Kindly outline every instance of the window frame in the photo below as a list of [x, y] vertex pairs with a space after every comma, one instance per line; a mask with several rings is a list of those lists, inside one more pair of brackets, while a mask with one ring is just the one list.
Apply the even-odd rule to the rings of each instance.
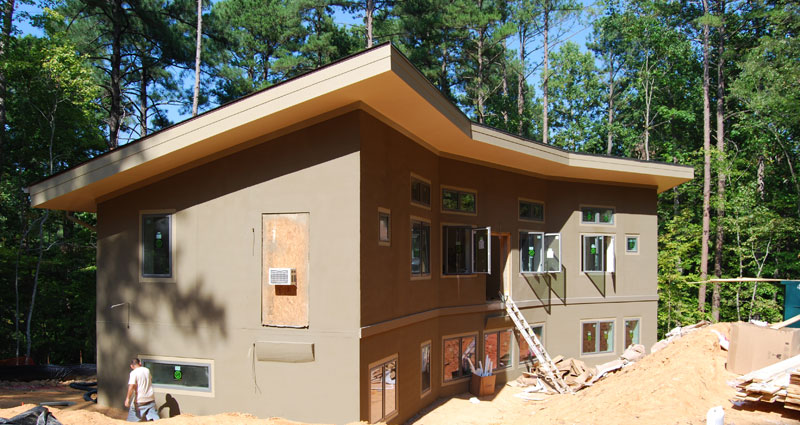
[[478, 358], [477, 345], [479, 338], [479, 333], [477, 332], [468, 332], [460, 334], [446, 335], [441, 338], [442, 353], [441, 362], [442, 366], [441, 385], [449, 385], [455, 383], [462, 382], [470, 378], [472, 375], [471, 371], [461, 375], [461, 368], [459, 364], [459, 376], [449, 379], [445, 379], [445, 369], [444, 364], [446, 352], [445, 347], [445, 343], [449, 340], [458, 339], [459, 355], [459, 359], [463, 359], [464, 356], [463, 351], [463, 339], [466, 338], [473, 337], [475, 341], [475, 353], [474, 351], [475, 361], [472, 366], [477, 367], [476, 363]]
[[[581, 357], [586, 356], [604, 355], [613, 354], [616, 352], [616, 346], [615, 341], [616, 335], [615, 331], [616, 323], [616, 318], [606, 318], [604, 319], [599, 319], [581, 320], [580, 323], [579, 333], [580, 337], [579, 342], [579, 346]], [[583, 343], [584, 335], [584, 326], [588, 324], [596, 324], [596, 332], [598, 336], [601, 331], [600, 326], [601, 323], [611, 323], [611, 328], [610, 349], [606, 351], [599, 351], [600, 345], [600, 339], [596, 335], [594, 344], [597, 351], [585, 352]]]
[[146, 362], [182, 366], [202, 366], [208, 368], [209, 386], [205, 388], [201, 387], [189, 387], [157, 383], [153, 380], [152, 387], [155, 393], [165, 393], [194, 396], [207, 397], [215, 397], [215, 392], [216, 388], [215, 381], [215, 361], [212, 359], [190, 358], [163, 356], [141, 354], [137, 356], [141, 361], [144, 366]]
[[[529, 365], [535, 365], [538, 361], [535, 356], [523, 359], [522, 347], [520, 342], [524, 340], [522, 333], [517, 330], [515, 330], [514, 334], [516, 338], [517, 344], [517, 356], [518, 366]], [[536, 328], [541, 328], [541, 337], [538, 337], [541, 344], [545, 347], [545, 322], [540, 322], [533, 324], [529, 324], [532, 329], [536, 332]]]
[[[583, 225], [616, 226], [616, 208], [612, 206], [598, 205], [580, 205], [579, 209], [580, 215], [580, 223]], [[611, 222], [606, 223], [601, 221], [600, 217], [603, 211], [604, 210], [611, 210]], [[586, 210], [596, 210], [596, 219], [592, 221], [585, 220], [585, 215]]]
[[[585, 233], [580, 235], [580, 249], [581, 273], [588, 274], [615, 273], [616, 271], [616, 235], [612, 234]], [[601, 251], [601, 259], [600, 263], [602, 266], [602, 270], [587, 270], [586, 265], [585, 248], [586, 238], [600, 238], [603, 244]]]
[[[391, 226], [392, 222], [391, 217], [391, 210], [387, 208], [378, 207], [378, 246], [391, 246], [391, 241], [392, 233]], [[381, 233], [380, 229], [383, 216], [387, 218], [387, 239], [383, 240], [381, 237]]]
[[[399, 415], [399, 357], [397, 353], [389, 356], [369, 364], [367, 370], [368, 406], [368, 422], [371, 423], [385, 422]], [[380, 367], [382, 368], [393, 361], [395, 362], [395, 367], [394, 410], [390, 412], [385, 412], [386, 407], [385, 386], [386, 382], [384, 378], [385, 372], [380, 373], [382, 377], [381, 382], [382, 387], [381, 390], [382, 399], [381, 406], [381, 418], [374, 422], [372, 420], [372, 399], [371, 376], [373, 369]]]
[[636, 338], [638, 341], [632, 344], [641, 344], [641, 326], [642, 322], [641, 317], [625, 317], [623, 320], [623, 346], [624, 344], [623, 350], [627, 349], [631, 344], [627, 343], [628, 335], [628, 330], [627, 328], [628, 322], [633, 322], [633, 321], [637, 322], [636, 333], [637, 333]]
[[[411, 205], [417, 206], [426, 209], [430, 210], [431, 209], [433, 194], [431, 181], [414, 173], [411, 173], [410, 178], [410, 183], [409, 187], [410, 193], [409, 192]], [[428, 202], [426, 203], [422, 200], [414, 200], [414, 183], [419, 183], [428, 187]]]
[[[432, 228], [430, 219], [414, 216], [410, 216], [409, 229], [410, 253], [409, 270], [411, 279], [414, 280], [430, 279], [432, 266], [431, 259], [431, 230]], [[428, 268], [427, 272], [423, 272], [420, 268], [420, 272], [414, 272], [413, 268], [414, 254], [414, 245], [413, 241], [414, 231], [414, 223], [418, 223], [422, 225], [427, 226], [428, 230], [427, 234], [428, 238], [427, 243], [427, 262]], [[419, 264], [422, 264], [421, 259]]]
[[[177, 270], [176, 247], [177, 243], [176, 218], [176, 210], [172, 209], [159, 209], [157, 210], [140, 210], [138, 216], [138, 257], [139, 261], [138, 268], [138, 278], [140, 283], [148, 283], [152, 282], [165, 283], [175, 283], [177, 278]], [[169, 254], [170, 272], [168, 275], [160, 274], [144, 274], [145, 253], [144, 240], [144, 219], [149, 216], [169, 216]]]
[[[420, 343], [420, 398], [424, 398], [432, 393], [432, 379], [433, 375], [432, 366], [432, 340], [428, 340]], [[426, 390], [424, 387], [424, 380], [422, 375], [424, 363], [423, 350], [427, 345], [428, 349], [428, 387]]]
[[[472, 225], [442, 223], [441, 227], [442, 231], [441, 244], [442, 267], [441, 272], [441, 277], [466, 276], [474, 276], [480, 274], [491, 274], [491, 226], [479, 227]], [[464, 232], [464, 250], [465, 254], [464, 261], [464, 271], [448, 271], [449, 261], [448, 229], [454, 229]], [[486, 270], [476, 270], [476, 250], [478, 249], [475, 243], [475, 238], [477, 232], [486, 232], [487, 238], [487, 244], [485, 248], [486, 254]]]
[[[504, 367], [500, 367], [496, 364], [491, 373], [505, 369], [511, 368], [513, 366], [514, 348], [513, 350], [514, 328], [503, 328], [501, 329], [484, 330], [482, 341], [482, 351], [483, 355], [481, 359], [485, 359], [487, 355], [486, 348], [486, 337], [492, 335], [497, 335], [497, 345], [500, 346], [500, 335], [503, 333], [509, 333], [508, 362]], [[499, 349], [497, 353], [497, 361], [499, 361]]]
[[[517, 215], [519, 221], [529, 222], [542, 224], [545, 223], [546, 211], [546, 206], [544, 202], [539, 200], [530, 199], [524, 198], [518, 198], [518, 206]], [[542, 213], [541, 219], [523, 217], [519, 214], [523, 203], [530, 204], [537, 204], [541, 205]]]
[[[560, 273], [562, 270], [562, 240], [561, 233], [549, 233], [541, 231], [530, 231], [522, 229], [518, 232], [519, 239], [518, 241], [519, 273], [522, 275], [537, 275], [549, 273]], [[540, 253], [540, 258], [539, 265], [540, 271], [523, 271], [524, 260], [529, 256], [525, 256], [522, 248], [523, 234], [526, 238], [532, 235], [541, 235]], [[548, 237], [553, 237], [558, 241], [557, 266], [555, 271], [547, 268], [547, 254], [550, 248], [546, 248]]]
[[[638, 255], [640, 251], [639, 246], [640, 248], [640, 235], [636, 234], [626, 234], [625, 237], [625, 253], [628, 255]], [[636, 246], [635, 250], [629, 250], [628, 245], [630, 239], [635, 239], [636, 241]]]
[[[453, 214], [458, 214], [472, 216], [477, 216], [478, 210], [478, 194], [477, 190], [444, 185], [441, 185], [440, 190], [440, 208], [442, 213]], [[444, 202], [445, 198], [445, 191], [451, 192], [455, 192], [457, 197], [457, 208], [453, 209], [445, 208]], [[460, 208], [461, 204], [461, 195], [472, 195], [474, 199], [474, 211], [465, 210]]]

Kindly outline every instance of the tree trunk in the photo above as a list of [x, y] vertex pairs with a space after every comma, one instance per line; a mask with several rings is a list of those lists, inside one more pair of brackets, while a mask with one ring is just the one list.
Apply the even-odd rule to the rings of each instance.
[[122, 38], [123, 13], [121, 0], [113, 0], [112, 8], [113, 12], [112, 27], [112, 53], [110, 63], [110, 92], [109, 134], [108, 149], [114, 149], [118, 147], [118, 139], [123, 117], [122, 102], [122, 79], [121, 72], [122, 54], [121, 50]]
[[[506, 63], [505, 59], [502, 62], [502, 94], [503, 98], [508, 99], [508, 83]], [[501, 112], [503, 117], [504, 125], [504, 130], [508, 130], [508, 123], [509, 117], [508, 110], [504, 107]], [[507, 49], [506, 40], [504, 39], [502, 44], [503, 48], [503, 57], [505, 58], [506, 50]]]
[[765, 192], [765, 159], [763, 155], [759, 155], [757, 162], [757, 192], [759, 200], [763, 201]]
[[375, 6], [375, 0], [366, 0], [365, 17], [365, 21], [367, 33], [367, 48], [371, 48], [373, 45], [373, 18]]
[[[718, 53], [717, 66], [717, 90], [716, 129], [718, 157], [720, 162], [724, 162], [725, 137], [724, 124], [724, 108], [725, 93], [724, 62], [725, 24], [724, 17], [726, 0], [719, 0], [718, 4], [719, 8], [718, 12], [721, 19], [721, 24], [718, 31], [718, 44], [717, 49]], [[726, 175], [722, 166], [718, 169], [717, 184], [717, 219], [715, 249], [715, 277], [722, 278], [723, 245], [724, 241], [724, 227], [723, 220], [725, 212], [725, 187]], [[712, 320], [718, 323], [720, 311], [720, 290], [719, 283], [715, 282], [713, 286], [712, 297]]]
[[198, 112], [199, 97], [200, 77], [201, 57], [202, 35], [202, 0], [197, 0], [197, 18], [196, 41], [195, 73], [195, 77], [193, 97], [192, 116], [196, 116]]
[[477, 117], [479, 123], [483, 124], [485, 119], [484, 112], [483, 76], [483, 37], [484, 33], [483, 29], [480, 28], [477, 39], [477, 56], [478, 66], [476, 80], [475, 100], [477, 108]]
[[[2, 34], [0, 34], [0, 61], [5, 61], [5, 56], [9, 46], [13, 25], [13, 16], [15, 5], [15, 0], [5, 0], [2, 12]], [[2, 174], [4, 159], [4, 148], [6, 117], [6, 76], [2, 69], [0, 69], [0, 179], [2, 179]]]
[[141, 137], [147, 136], [148, 132], [147, 122], [148, 102], [147, 92], [148, 82], [148, 73], [147, 58], [143, 53], [142, 60], [141, 78], [139, 84], [139, 100], [140, 104], [139, 109], [140, 116], [139, 118], [141, 130]]
[[521, 30], [519, 34], [520, 46], [520, 70], [517, 77], [517, 114], [518, 118], [517, 129], [517, 134], [521, 136], [523, 135], [523, 129], [525, 98], [525, 55], [526, 55], [524, 30]]
[[549, 144], [548, 129], [548, 88], [549, 72], [548, 68], [549, 52], [548, 40], [549, 20], [549, 1], [545, 1], [544, 16], [543, 47], [543, 101], [542, 124], [542, 140], [544, 144]]
[[32, 340], [31, 335], [31, 325], [38, 285], [41, 262], [44, 250], [43, 241], [43, 227], [49, 215], [49, 210], [45, 210], [45, 213], [39, 224], [39, 234], [38, 257], [35, 271], [34, 280], [30, 304], [26, 322], [26, 357], [31, 358], [31, 353]]
[[[710, 113], [709, 86], [709, 27], [707, 23], [703, 25], [703, 108], [703, 137], [704, 163], [703, 186], [703, 206], [702, 229], [701, 248], [700, 271], [700, 280], [705, 281], [708, 277], [708, 265], [710, 210]], [[701, 283], [698, 298], [698, 307], [700, 312], [705, 312], [706, 290], [706, 283]], [[702, 0], [704, 14], [708, 16], [708, 0]]]
[[608, 105], [608, 117], [607, 121], [608, 125], [607, 141], [606, 154], [611, 156], [613, 144], [613, 132], [612, 128], [614, 120], [614, 83], [615, 85], [614, 76], [614, 65], [612, 59], [609, 63]]

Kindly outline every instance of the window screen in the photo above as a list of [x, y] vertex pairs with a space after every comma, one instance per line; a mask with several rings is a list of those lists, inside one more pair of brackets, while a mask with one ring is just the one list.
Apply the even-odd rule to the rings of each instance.
[[142, 276], [147, 277], [172, 277], [171, 247], [171, 214], [143, 214], [142, 219]]

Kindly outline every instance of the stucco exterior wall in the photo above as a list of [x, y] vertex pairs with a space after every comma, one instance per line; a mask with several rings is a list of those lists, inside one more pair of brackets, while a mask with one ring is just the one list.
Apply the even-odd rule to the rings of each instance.
[[[491, 226], [491, 232], [510, 236], [510, 279], [512, 295], [531, 324], [544, 324], [544, 343], [550, 353], [579, 358], [593, 365], [619, 357], [624, 348], [624, 319], [640, 318], [640, 341], [648, 347], [655, 342], [657, 297], [656, 289], [657, 255], [656, 189], [614, 186], [585, 182], [556, 181], [490, 167], [473, 161], [442, 157], [366, 113], [362, 113], [361, 182], [361, 363], [361, 419], [369, 418], [368, 364], [396, 353], [398, 360], [399, 414], [389, 421], [398, 424], [440, 396], [467, 391], [468, 379], [446, 384], [442, 383], [442, 337], [474, 331], [482, 348], [484, 331], [513, 328], [511, 321], [503, 318], [501, 303], [486, 300], [486, 275], [446, 276], [442, 273], [442, 225]], [[521, 275], [519, 263], [519, 231], [542, 231], [562, 234], [562, 273]], [[581, 271], [581, 234], [615, 236], [617, 272], [603, 274], [604, 286], [595, 276], [595, 283]], [[431, 274], [425, 278], [410, 276], [410, 222], [417, 217], [431, 222], [430, 249]], [[581, 355], [581, 320], [614, 319], [614, 350], [607, 354]], [[464, 189], [477, 193], [477, 212], [473, 216], [441, 211], [441, 186]], [[420, 397], [420, 343], [432, 341], [432, 391], [428, 396]], [[603, 206], [615, 208], [614, 225], [582, 225], [580, 206]], [[545, 203], [545, 223], [535, 223], [518, 220], [518, 202], [520, 197]], [[411, 175], [431, 181], [431, 208], [420, 207], [410, 201]], [[388, 247], [378, 243], [378, 208], [391, 210], [391, 241]], [[513, 342], [513, 366], [498, 373], [498, 383], [517, 377], [524, 367], [517, 362], [519, 347]], [[624, 242], [626, 234], [639, 235], [639, 253], [626, 255]], [[485, 355], [479, 347], [478, 359]]]
[[[280, 416], [300, 421], [345, 423], [359, 418], [359, 243], [359, 152], [358, 113], [350, 113], [243, 150], [156, 181], [138, 189], [98, 203], [98, 248], [97, 309], [99, 404], [121, 407], [126, 389], [129, 359], [136, 356], [163, 356], [213, 360], [214, 396], [178, 394], [157, 390], [157, 403], [163, 406], [169, 393], [183, 413], [206, 414], [243, 410], [263, 417]], [[261, 326], [262, 257], [261, 252], [262, 213], [310, 213], [309, 327], [305, 329], [274, 328]], [[139, 213], [147, 210], [174, 211], [175, 277], [171, 282], [142, 282], [139, 277]], [[301, 363], [267, 362], [254, 359], [255, 342], [313, 342], [314, 361]], [[161, 415], [170, 415], [169, 407]]]

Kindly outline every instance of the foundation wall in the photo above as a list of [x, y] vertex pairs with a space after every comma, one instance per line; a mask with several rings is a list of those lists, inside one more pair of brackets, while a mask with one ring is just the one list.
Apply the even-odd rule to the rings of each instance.
[[[157, 401], [163, 418], [179, 412], [199, 415], [242, 410], [263, 417], [278, 416], [300, 421], [345, 423], [359, 419], [359, 234], [359, 114], [350, 113], [271, 140], [251, 142], [249, 148], [188, 169], [98, 204], [98, 249], [97, 312], [99, 404], [122, 407], [129, 372], [128, 359], [137, 356], [173, 357], [213, 362], [211, 394], [157, 389]], [[262, 326], [262, 215], [308, 213], [308, 226], [307, 327], [287, 328]], [[144, 211], [167, 211], [173, 213], [174, 277], [170, 279], [139, 279], [140, 212]]]
[[[651, 188], [610, 186], [597, 183], [558, 181], [511, 172], [471, 161], [443, 157], [367, 114], [362, 112], [361, 183], [361, 406], [361, 420], [369, 418], [369, 365], [394, 354], [398, 359], [398, 415], [389, 419], [389, 423], [400, 423], [440, 396], [468, 391], [468, 380], [442, 383], [442, 337], [474, 331], [479, 336], [479, 359], [483, 359], [483, 337], [486, 330], [514, 328], [504, 316], [500, 302], [487, 298], [486, 275], [449, 276], [443, 274], [443, 229], [444, 225], [490, 226], [493, 234], [509, 237], [510, 250], [504, 258], [505, 269], [492, 271], [503, 275], [500, 287], [511, 293], [531, 324], [544, 324], [544, 343], [551, 354], [579, 358], [593, 365], [616, 358], [623, 352], [625, 319], [640, 318], [640, 342], [649, 347], [656, 339], [657, 284], [657, 253], [656, 190]], [[519, 240], [521, 231], [561, 233], [562, 272], [531, 275], [520, 273]], [[589, 275], [581, 271], [581, 237], [588, 234], [615, 238], [615, 272]], [[607, 354], [581, 354], [581, 322], [608, 319], [614, 322], [613, 350]], [[411, 222], [415, 220], [430, 222], [430, 275], [411, 276]], [[478, 206], [474, 215], [442, 211], [442, 186], [476, 193]], [[420, 396], [420, 343], [432, 341], [432, 391], [427, 396]], [[613, 225], [581, 224], [581, 206], [612, 207], [615, 212]], [[519, 199], [539, 201], [545, 204], [544, 222], [519, 220]], [[411, 202], [411, 178], [429, 181], [431, 189], [430, 208]], [[391, 242], [379, 243], [378, 210], [391, 213]], [[518, 345], [514, 342], [512, 367], [499, 373], [498, 383], [517, 377], [524, 368], [518, 361]], [[628, 234], [638, 236], [639, 248], [637, 254], [626, 254], [625, 239]]]

